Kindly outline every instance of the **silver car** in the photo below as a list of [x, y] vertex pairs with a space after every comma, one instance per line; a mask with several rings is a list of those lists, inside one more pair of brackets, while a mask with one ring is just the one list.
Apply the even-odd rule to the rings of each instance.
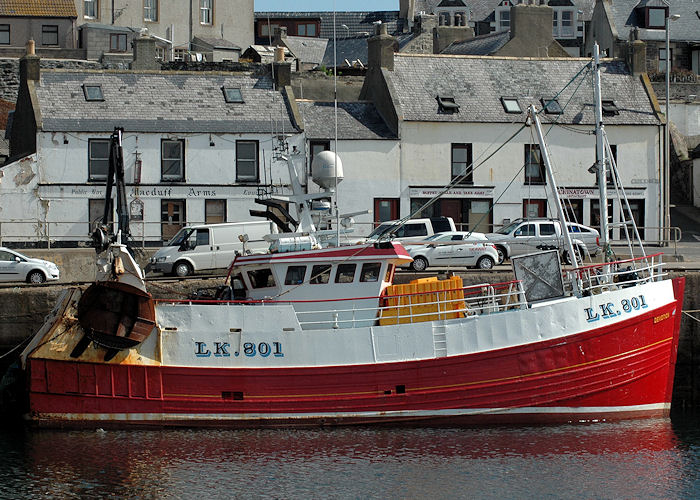
[[483, 233], [473, 233], [454, 231], [435, 234], [418, 243], [405, 243], [404, 245], [414, 260], [410, 265], [413, 270], [422, 271], [431, 266], [457, 266], [474, 267], [486, 270], [493, 268], [498, 258], [497, 252], [493, 245], [489, 243]]
[[46, 281], [51, 281], [58, 280], [60, 275], [58, 267], [54, 263], [39, 259], [32, 258], [10, 249], [4, 247], [0, 247], [0, 281], [5, 282], [25, 281], [29, 283], [42, 283]]
[[[540, 218], [542, 219], [517, 219], [511, 223], [494, 233], [490, 233], [486, 235], [489, 241], [495, 245], [499, 255], [499, 263], [510, 257], [531, 253], [541, 250], [556, 249], [560, 250], [565, 261], [569, 262], [570, 260], [564, 249], [564, 242], [560, 222], [555, 219]], [[599, 240], [599, 234], [597, 230], [577, 223], [568, 222], [567, 226], [575, 249], [581, 257], [594, 256], [600, 251]]]

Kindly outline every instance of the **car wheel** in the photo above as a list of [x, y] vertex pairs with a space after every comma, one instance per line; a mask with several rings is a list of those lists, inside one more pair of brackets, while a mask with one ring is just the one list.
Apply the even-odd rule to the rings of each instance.
[[495, 264], [493, 259], [491, 257], [487, 256], [482, 256], [477, 262], [477, 268], [480, 269], [484, 270], [488, 270], [492, 269]]
[[27, 281], [28, 283], [37, 284], [43, 283], [47, 280], [43, 272], [36, 270], [34, 270], [29, 273], [27, 277]]
[[412, 266], [413, 270], [418, 271], [423, 271], [428, 267], [428, 263], [426, 259], [423, 257], [418, 256], [414, 260], [411, 266]]
[[505, 261], [506, 257], [506, 252], [504, 247], [500, 246], [496, 246], [496, 248], [498, 255], [498, 264], [502, 264]]
[[173, 275], [180, 277], [185, 277], [191, 275], [193, 271], [192, 266], [188, 263], [184, 261], [180, 261], [175, 264], [173, 268]]
[[[577, 262], [583, 262], [583, 255], [585, 255], [584, 251], [583, 250], [580, 246], [576, 246], [574, 250], [574, 251], [576, 255]], [[565, 263], [569, 265], [573, 264], [572, 260], [570, 257], [569, 252], [565, 250], [563, 254], [563, 259]]]

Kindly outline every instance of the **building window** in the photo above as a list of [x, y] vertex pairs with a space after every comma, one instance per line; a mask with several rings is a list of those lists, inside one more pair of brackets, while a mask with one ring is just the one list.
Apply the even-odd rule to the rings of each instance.
[[212, 25], [212, 4], [213, 0], [200, 0], [200, 24]]
[[88, 139], [88, 181], [103, 181], [107, 178], [109, 162], [109, 147], [110, 141], [107, 139]]
[[508, 8], [507, 10], [503, 10], [499, 12], [499, 31], [506, 31], [510, 29], [510, 11]]
[[280, 25], [276, 23], [272, 23], [268, 24], [267, 21], [262, 21], [259, 25], [259, 32], [260, 36], [274, 36], [279, 29]]
[[473, 184], [472, 143], [466, 144], [452, 144], [451, 161], [451, 177], [453, 182], [459, 178], [458, 183], [461, 184]]
[[393, 198], [374, 198], [374, 220], [375, 224], [391, 220], [398, 219], [399, 207], [399, 199]]
[[101, 85], [88, 85], [86, 84], [82, 86], [84, 95], [86, 101], [104, 101], [104, 98], [102, 90]]
[[560, 37], [574, 37], [573, 22], [573, 11], [569, 10], [561, 11], [561, 28]]
[[236, 142], [236, 182], [258, 182], [258, 141], [248, 141], [240, 140]]
[[527, 144], [525, 147], [525, 184], [546, 184], [545, 178], [544, 165], [539, 145], [533, 145]]
[[500, 99], [505, 112], [511, 114], [515, 114], [522, 113], [522, 110], [520, 106], [517, 98], [511, 97], [501, 97]]
[[84, 0], [83, 4], [84, 6], [84, 18], [91, 19], [97, 19], [98, 15], [98, 0]]
[[665, 20], [667, 16], [667, 8], [653, 8], [649, 7], [651, 8], [647, 8], [647, 28], [665, 28]]
[[[659, 48], [658, 55], [659, 53], [658, 68], [659, 72], [664, 72], [665, 74], [666, 68], [666, 48]], [[669, 61], [671, 64], [671, 69], [673, 66], [673, 49], [669, 49]]]
[[9, 45], [10, 43], [10, 25], [8, 24], [0, 24], [0, 45]]
[[323, 151], [330, 151], [330, 141], [326, 140], [322, 140], [320, 141], [310, 141], [310, 152], [309, 165], [311, 166], [316, 155]]
[[[546, 217], [547, 201], [546, 199], [528, 199], [523, 201], [523, 217], [527, 219]], [[514, 233], [515, 236], [535, 236], [535, 229], [534, 224], [527, 224], [529, 225], [523, 226]]]
[[56, 46], [59, 44], [58, 35], [58, 25], [42, 25], [42, 46]]
[[240, 88], [222, 87], [222, 90], [225, 98], [225, 102], [230, 103], [244, 103]]
[[297, 35], [301, 36], [316, 37], [316, 23], [301, 23], [297, 25]]
[[601, 100], [602, 109], [602, 113], [604, 117], [609, 117], [619, 115], [619, 108], [615, 104], [613, 100]]
[[110, 34], [110, 52], [126, 52], [127, 48], [127, 34]]
[[226, 200], [216, 199], [209, 199], [205, 201], [205, 223], [208, 224], [217, 223], [221, 223], [226, 222]]
[[177, 48], [176, 47], [173, 51], [173, 61], [186, 61], [187, 49]]
[[156, 46], [156, 53], [155, 57], [157, 61], [165, 61], [165, 51], [164, 47]]
[[161, 142], [161, 177], [163, 181], [184, 181], [184, 140], [163, 139]]
[[158, 22], [158, 0], [144, 0], [144, 5], [143, 9], [144, 15], [144, 21], [154, 22]]

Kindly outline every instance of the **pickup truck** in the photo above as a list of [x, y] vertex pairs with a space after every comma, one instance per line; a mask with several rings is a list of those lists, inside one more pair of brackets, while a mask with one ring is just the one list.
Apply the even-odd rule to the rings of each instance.
[[367, 242], [377, 241], [381, 238], [401, 242], [414, 242], [422, 240], [437, 233], [452, 231], [457, 231], [453, 219], [449, 217], [433, 217], [427, 218], [408, 219], [402, 226], [399, 220], [382, 222], [368, 237]]

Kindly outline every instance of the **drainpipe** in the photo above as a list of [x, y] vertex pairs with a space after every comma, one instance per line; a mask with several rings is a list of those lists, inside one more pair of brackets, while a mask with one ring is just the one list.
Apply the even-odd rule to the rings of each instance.
[[192, 49], [191, 43], [193, 35], [193, 3], [191, 3], [195, 0], [190, 0], [189, 5], [189, 32], [188, 47], [188, 51], [191, 51]]

